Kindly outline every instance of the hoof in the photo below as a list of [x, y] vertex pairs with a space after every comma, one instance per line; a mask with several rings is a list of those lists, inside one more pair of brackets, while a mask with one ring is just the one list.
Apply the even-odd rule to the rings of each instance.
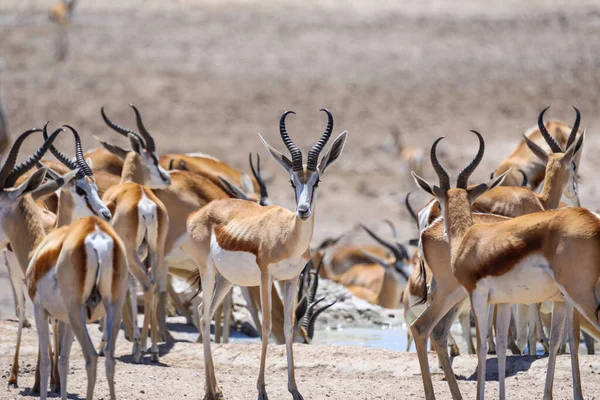
[[40, 392], [40, 388], [39, 384], [32, 386], [31, 392], [34, 394], [38, 394], [39, 396]]
[[259, 390], [258, 399], [259, 400], [268, 400], [268, 398], [265, 387], [264, 386]]
[[105, 346], [100, 346], [99, 351], [98, 349], [98, 354], [100, 357], [104, 357], [105, 356], [104, 347]]
[[303, 396], [297, 391], [299, 390], [290, 390], [291, 395], [292, 393], [293, 400], [304, 400]]
[[496, 355], [496, 349], [489, 349], [487, 352], [488, 355]]
[[159, 354], [158, 352], [154, 353], [155, 352], [151, 353], [151, 361], [155, 363], [159, 363]]
[[224, 398], [221, 390], [218, 386], [215, 391], [215, 393], [212, 393], [206, 392], [204, 397], [203, 400], [223, 400]]
[[451, 357], [455, 357], [460, 355], [460, 352], [458, 347], [455, 343], [454, 345], [450, 346], [450, 355]]
[[8, 388], [14, 389], [18, 388], [18, 385], [16, 381], [9, 381], [8, 384]]
[[23, 328], [28, 328], [26, 329], [32, 328], [32, 326], [28, 319], [24, 319], [23, 324]]
[[139, 342], [140, 341], [134, 341], [134, 343], [132, 349], [132, 355], [134, 359], [134, 363], [139, 363], [141, 362], [142, 354], [141, 348], [142, 348]]

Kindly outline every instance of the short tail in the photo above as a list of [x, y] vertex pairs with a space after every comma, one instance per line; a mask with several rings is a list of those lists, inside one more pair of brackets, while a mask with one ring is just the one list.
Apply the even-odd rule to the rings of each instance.
[[88, 318], [91, 318], [93, 311], [99, 304], [102, 300], [103, 296], [110, 295], [112, 288], [114, 246], [114, 242], [111, 236], [101, 230], [96, 230], [88, 235], [85, 240], [86, 264], [86, 273], [84, 289], [84, 299]]

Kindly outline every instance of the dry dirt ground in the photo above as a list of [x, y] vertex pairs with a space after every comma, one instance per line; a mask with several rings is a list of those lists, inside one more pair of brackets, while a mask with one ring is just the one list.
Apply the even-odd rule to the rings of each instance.
[[[337, 399], [353, 400], [380, 399], [424, 399], [416, 354], [348, 346], [295, 345], [296, 375], [300, 390], [306, 400]], [[121, 338], [118, 342], [116, 380], [118, 399], [198, 399], [203, 397], [203, 355], [200, 344], [181, 341], [169, 349], [161, 348], [161, 364], [151, 364], [148, 357], [142, 365], [131, 364], [130, 345]], [[256, 344], [213, 345], [213, 354], [216, 365], [216, 373], [226, 399], [244, 400], [256, 398], [256, 381], [260, 359], [260, 346]], [[508, 359], [507, 390], [509, 399], [541, 399], [547, 358], [513, 356]], [[22, 368], [21, 389], [0, 389], [0, 399], [37, 399], [29, 390], [33, 383], [37, 339], [33, 330], [26, 330], [21, 361]], [[292, 398], [287, 391], [285, 346], [270, 346], [268, 354], [267, 387], [270, 398], [277, 400]], [[580, 359], [585, 400], [599, 399], [600, 387], [600, 357], [584, 355]], [[460, 380], [459, 385], [465, 398], [475, 398], [476, 358], [462, 355], [454, 360], [454, 368]], [[83, 399], [86, 382], [84, 365], [79, 346], [74, 344], [68, 386], [71, 399]], [[16, 334], [16, 323], [4, 321], [0, 323], [0, 337], [7, 338], [0, 343], [0, 371], [5, 383], [12, 358], [13, 338]], [[559, 356], [555, 378], [554, 400], [572, 398], [569, 356]], [[450, 399], [450, 392], [432, 353], [429, 360], [433, 366], [435, 391], [440, 399]], [[489, 398], [498, 398], [497, 365], [494, 357], [488, 360], [488, 380], [486, 391]], [[108, 399], [108, 391], [102, 358], [98, 364], [98, 379], [95, 393], [97, 399]], [[95, 325], [89, 327], [96, 344], [100, 341], [99, 333]]]
[[[415, 188], [396, 154], [382, 151], [392, 127], [399, 127], [405, 145], [428, 149], [433, 139], [446, 134], [441, 160], [454, 172], [466, 163], [477, 149], [469, 129], [478, 128], [487, 138], [487, 154], [473, 181], [484, 179], [514, 147], [522, 132], [533, 124], [542, 107], [553, 105], [548, 117], [572, 121], [571, 104], [580, 108], [588, 131], [581, 168], [584, 181], [580, 187], [582, 204], [595, 210], [600, 207], [595, 171], [600, 165], [594, 155], [599, 148], [600, 44], [600, 6], [597, 1], [450, 1], [432, 0], [413, 2], [358, 0], [345, 1], [237, 0], [136, 0], [80, 1], [69, 33], [70, 53], [67, 60], [58, 64], [53, 56], [57, 29], [47, 21], [48, 0], [1, 0], [0, 5], [0, 56], [5, 67], [0, 72], [0, 85], [13, 135], [51, 119], [53, 125], [68, 123], [80, 129], [87, 148], [96, 147], [92, 135], [119, 140], [102, 122], [98, 111], [104, 104], [109, 114], [123, 125], [134, 125], [128, 103], [139, 105], [161, 151], [203, 151], [245, 169], [249, 150], [267, 157], [255, 134], [261, 131], [274, 146], [283, 149], [277, 134], [278, 118], [285, 109], [294, 109], [298, 114], [289, 118], [288, 131], [303, 149], [312, 145], [325, 126], [325, 116], [317, 110], [327, 106], [335, 115], [335, 132], [349, 130], [349, 141], [342, 159], [327, 173], [320, 188], [315, 237], [320, 239], [352, 227], [357, 222], [373, 223], [387, 217], [398, 223], [406, 240], [415, 233], [401, 202], [406, 192]], [[422, 398], [422, 392], [415, 355], [359, 348], [297, 346], [298, 378], [308, 399]], [[121, 398], [202, 397], [202, 354], [197, 344], [179, 343], [161, 359], [165, 366], [136, 366], [126, 362], [119, 363], [117, 383]], [[216, 349], [217, 370], [227, 398], [253, 398], [259, 350], [255, 345], [228, 345]], [[540, 398], [545, 359], [511, 358], [508, 388], [511, 398]], [[273, 399], [286, 398], [283, 348], [270, 348], [269, 389]], [[283, 172], [270, 160], [263, 165], [274, 177], [270, 192], [274, 202], [291, 208], [293, 197]], [[585, 398], [598, 397], [600, 367], [596, 357], [581, 357]], [[7, 371], [16, 328], [14, 323], [0, 323], [1, 371]], [[560, 357], [555, 398], [570, 398], [568, 359]], [[81, 358], [75, 350], [70, 391], [82, 394], [84, 373]], [[0, 289], [2, 319], [13, 313], [5, 278]], [[474, 358], [462, 357], [456, 360], [459, 374], [470, 377], [476, 368]], [[29, 330], [23, 359], [33, 365], [34, 335]], [[440, 398], [449, 398], [440, 374], [434, 380]], [[461, 381], [462, 390], [473, 398], [474, 380]], [[108, 396], [101, 372], [98, 387], [99, 399]], [[20, 398], [21, 389], [0, 393], [2, 398]], [[31, 387], [30, 367], [22, 382], [24, 387]], [[119, 342], [119, 356], [127, 354], [128, 345]], [[487, 385], [491, 395], [497, 392], [497, 381]], [[34, 140], [24, 147], [34, 149]]]

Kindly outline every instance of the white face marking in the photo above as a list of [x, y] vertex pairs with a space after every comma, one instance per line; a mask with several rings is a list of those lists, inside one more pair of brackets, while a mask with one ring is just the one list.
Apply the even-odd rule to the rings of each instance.
[[314, 207], [316, 198], [316, 190], [319, 180], [319, 173], [315, 171], [308, 172], [308, 178], [305, 183], [301, 180], [298, 172], [292, 172], [291, 177], [291, 183], [295, 191], [297, 206], [296, 212], [298, 217], [304, 220], [309, 218], [314, 211]]
[[100, 198], [98, 194], [98, 189], [95, 183], [88, 181], [86, 177], [73, 180], [69, 188], [74, 204], [72, 215], [72, 221], [89, 216], [97, 216], [107, 221], [111, 221], [112, 215], [104, 203]]
[[152, 189], [164, 189], [168, 187], [171, 183], [170, 174], [159, 164], [158, 159], [154, 153], [149, 153], [144, 151], [142, 157], [145, 163], [145, 167], [149, 173], [149, 178], [146, 186]]

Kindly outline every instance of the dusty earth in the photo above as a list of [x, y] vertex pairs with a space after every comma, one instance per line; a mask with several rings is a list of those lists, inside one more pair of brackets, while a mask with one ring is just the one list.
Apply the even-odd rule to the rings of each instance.
[[[343, 399], [352, 400], [375, 399], [424, 399], [416, 354], [348, 346], [295, 345], [296, 376], [299, 386], [306, 399]], [[161, 364], [151, 364], [147, 357], [142, 365], [132, 364], [127, 341], [121, 338], [118, 342], [116, 380], [118, 399], [156, 399], [160, 398], [181, 399], [197, 399], [203, 397], [203, 355], [200, 344], [180, 340], [171, 348], [161, 347]], [[233, 345], [212, 345], [216, 371], [226, 399], [257, 399], [255, 390], [261, 348], [256, 344], [237, 344]], [[508, 395], [511, 399], [541, 399], [547, 358], [513, 356], [508, 359], [507, 385]], [[32, 387], [37, 345], [37, 339], [34, 330], [26, 330], [21, 360], [22, 372], [20, 380], [21, 389], [0, 389], [0, 399], [35, 399], [28, 388]], [[288, 399], [285, 346], [270, 346], [268, 356], [267, 389], [271, 399]], [[581, 369], [585, 399], [599, 399], [600, 387], [600, 359], [596, 356], [581, 356]], [[465, 398], [473, 398], [475, 394], [476, 358], [462, 355], [454, 360], [454, 368], [460, 380], [459, 385]], [[85, 394], [85, 368], [78, 343], [73, 348], [68, 387], [71, 399], [82, 399]], [[13, 338], [16, 334], [16, 322], [2, 321], [0, 325], [0, 369], [5, 383], [12, 358]], [[555, 399], [572, 399], [569, 356], [560, 356], [557, 363], [554, 394]], [[434, 356], [430, 354], [430, 361], [433, 366], [435, 391], [440, 399], [450, 399], [450, 394]], [[491, 398], [498, 398], [497, 365], [494, 357], [488, 360], [488, 382], [486, 386], [487, 395]], [[108, 391], [102, 359], [100, 359], [96, 395], [96, 399], [108, 399]], [[96, 325], [91, 325], [90, 330], [96, 344], [100, 338]]]
[[[447, 135], [441, 159], [453, 172], [463, 166], [477, 150], [470, 129], [477, 128], [487, 137], [487, 155], [472, 181], [483, 180], [514, 147], [521, 132], [534, 124], [541, 107], [553, 105], [548, 117], [572, 121], [571, 104], [580, 107], [588, 134], [580, 171], [585, 181], [580, 185], [582, 204], [596, 210], [600, 205], [594, 172], [600, 165], [593, 155], [600, 149], [600, 138], [595, 131], [599, 123], [600, 61], [600, 7], [597, 1], [456, 1], [431, 0], [412, 2], [354, 0], [348, 1], [146, 0], [81, 1], [69, 30], [70, 52], [67, 60], [57, 64], [53, 53], [58, 30], [46, 19], [50, 1], [1, 0], [0, 5], [0, 86], [13, 135], [51, 119], [53, 125], [68, 123], [80, 129], [86, 148], [96, 147], [92, 135], [115, 141], [121, 140], [104, 126], [98, 111], [103, 104], [111, 116], [123, 125], [134, 126], [128, 103], [139, 105], [161, 151], [203, 151], [246, 169], [248, 151], [267, 156], [255, 133], [262, 132], [274, 146], [283, 149], [277, 134], [278, 117], [288, 108], [298, 113], [289, 119], [288, 131], [303, 149], [311, 145], [326, 126], [322, 106], [335, 113], [335, 131], [349, 130], [349, 141], [342, 159], [326, 174], [320, 189], [315, 236], [317, 240], [352, 228], [358, 221], [375, 225], [385, 217], [397, 222], [405, 239], [414, 235], [414, 227], [401, 203], [407, 191], [415, 189], [396, 153], [385, 151], [391, 128], [399, 128], [405, 145], [427, 149], [435, 137]], [[423, 398], [415, 354], [347, 347], [297, 346], [298, 381], [307, 399]], [[198, 345], [180, 341], [161, 358], [165, 366], [131, 365], [127, 356], [128, 345], [120, 340], [117, 384], [120, 398], [202, 398], [202, 354]], [[218, 374], [228, 399], [254, 398], [259, 350], [256, 345], [214, 346]], [[509, 398], [540, 398], [546, 359], [510, 358]], [[287, 398], [283, 347], [271, 347], [268, 378], [272, 399]], [[270, 160], [263, 163], [273, 177], [270, 193], [274, 202], [291, 208], [293, 197], [283, 172]], [[600, 363], [596, 357], [581, 356], [585, 398], [598, 398]], [[12, 321], [0, 323], [0, 371], [8, 371], [16, 328]], [[35, 345], [33, 331], [26, 331], [22, 388], [31, 387]], [[571, 398], [568, 358], [559, 357], [555, 399]], [[82, 359], [74, 350], [70, 391], [82, 395], [84, 385]], [[0, 278], [0, 319], [14, 315], [5, 273]], [[459, 375], [470, 378], [475, 370], [475, 358], [461, 357], [454, 361]], [[0, 398], [30, 398], [27, 389], [0, 390]], [[450, 398], [439, 372], [434, 381], [439, 398]], [[475, 380], [461, 380], [461, 389], [470, 398], [474, 396]], [[102, 372], [97, 387], [98, 398], [108, 397]], [[497, 385], [490, 370], [489, 394], [496, 397]], [[38, 143], [33, 140], [24, 147], [30, 151]]]

